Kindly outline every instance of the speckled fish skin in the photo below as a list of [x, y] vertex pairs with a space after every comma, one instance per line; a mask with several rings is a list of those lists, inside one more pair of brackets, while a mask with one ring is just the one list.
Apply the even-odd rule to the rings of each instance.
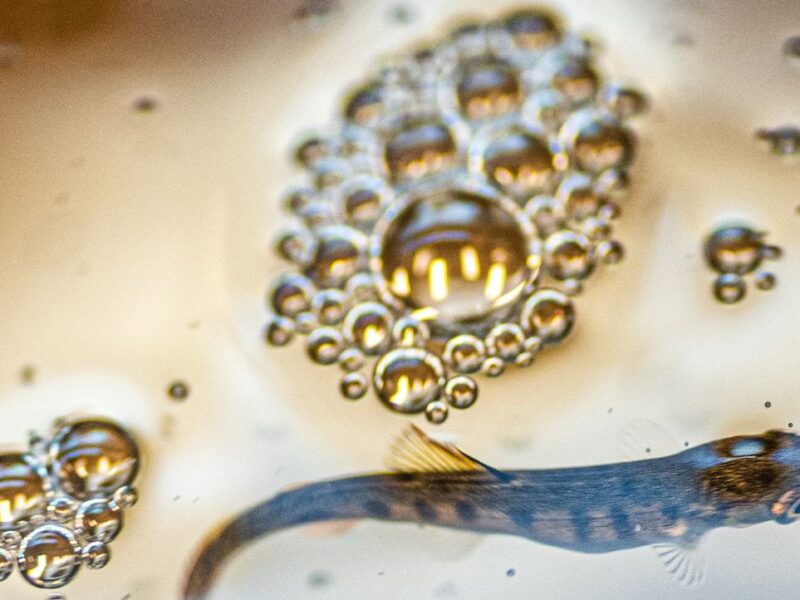
[[214, 534], [200, 552], [190, 570], [182, 596], [187, 600], [205, 599], [224, 561], [248, 542], [278, 530], [312, 522], [362, 518], [423, 523], [478, 532], [516, 535], [567, 549], [584, 552], [609, 552], [651, 544], [692, 542], [711, 529], [726, 526], [744, 526], [772, 520], [785, 523], [795, 520], [800, 498], [800, 437], [792, 433], [771, 430], [761, 435], [725, 438], [667, 457], [598, 466], [541, 470], [496, 471], [492, 469], [370, 475], [316, 483], [280, 494], [244, 512]]

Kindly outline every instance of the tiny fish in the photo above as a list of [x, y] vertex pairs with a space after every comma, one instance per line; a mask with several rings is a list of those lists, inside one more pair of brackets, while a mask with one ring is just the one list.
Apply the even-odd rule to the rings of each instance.
[[742, 527], [772, 520], [787, 524], [800, 517], [800, 436], [775, 430], [759, 435], [730, 437], [691, 448], [671, 456], [598, 466], [537, 470], [500, 471], [473, 458], [453, 446], [430, 439], [413, 425], [393, 447], [393, 473], [360, 476], [314, 483], [278, 495], [242, 513], [223, 526], [202, 546], [188, 573], [183, 592], [185, 600], [201, 600], [206, 598], [224, 562], [250, 541], [285, 528], [321, 521], [363, 519], [414, 522], [478, 532], [513, 535], [579, 552], [604, 553], [653, 544], [669, 571], [685, 584], [699, 583], [703, 568], [694, 550], [703, 534], [718, 527]]

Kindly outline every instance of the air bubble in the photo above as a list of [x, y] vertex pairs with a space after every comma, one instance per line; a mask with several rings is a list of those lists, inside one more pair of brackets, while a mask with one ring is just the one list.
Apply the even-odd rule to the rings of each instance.
[[541, 195], [533, 198], [526, 204], [525, 209], [540, 236], [547, 236], [560, 230], [564, 225], [565, 216], [562, 205], [552, 196]]
[[398, 345], [410, 347], [415, 346], [420, 347], [425, 345], [430, 338], [430, 329], [426, 323], [411, 316], [404, 316], [395, 323], [393, 330], [393, 339]]
[[394, 181], [416, 180], [453, 167], [457, 163], [458, 157], [457, 145], [454, 134], [448, 126], [437, 118], [411, 118], [406, 120], [388, 137], [384, 154], [387, 168]]
[[81, 550], [81, 560], [89, 569], [100, 569], [106, 566], [110, 560], [110, 549], [103, 543], [98, 541], [94, 541], [87, 544]]
[[312, 234], [306, 229], [294, 229], [281, 233], [278, 237], [275, 243], [276, 251], [282, 258], [286, 260], [302, 266], [307, 265], [313, 256], [315, 249], [315, 240]]
[[122, 528], [122, 514], [121, 510], [104, 499], [93, 499], [81, 504], [77, 511], [75, 521], [76, 531], [90, 540], [106, 543], [113, 541]]
[[771, 290], [776, 286], [777, 282], [777, 278], [773, 273], [767, 272], [761, 272], [756, 275], [755, 280], [755, 284], [757, 288], [762, 291], [767, 291]]
[[375, 390], [381, 400], [390, 408], [399, 412], [408, 413], [420, 412], [431, 402], [440, 397], [444, 383], [444, 369], [438, 357], [421, 349], [411, 348], [393, 349], [381, 357], [376, 365], [373, 380]]
[[305, 277], [296, 273], [283, 273], [274, 284], [271, 294], [271, 305], [277, 315], [292, 317], [309, 309], [311, 298], [314, 293], [314, 285]]
[[710, 266], [719, 273], [731, 273], [741, 275], [754, 271], [761, 263], [764, 256], [763, 234], [744, 226], [730, 226], [719, 228], [713, 232], [706, 242], [704, 250], [706, 259]]
[[592, 109], [584, 109], [574, 113], [567, 119], [559, 133], [559, 140], [572, 159], [576, 168], [591, 173], [599, 173], [611, 168], [627, 167], [632, 161], [634, 154], [634, 141], [632, 135], [616, 119], [605, 113]]
[[596, 252], [600, 259], [602, 261], [606, 264], [618, 264], [624, 257], [624, 248], [621, 243], [615, 240], [607, 240], [599, 243], [596, 249]]
[[342, 351], [338, 359], [342, 369], [348, 372], [357, 371], [362, 368], [365, 362], [365, 357], [363, 352], [357, 348], [348, 348]]
[[511, 34], [516, 45], [527, 50], [543, 50], [557, 45], [561, 39], [561, 30], [554, 16], [544, 11], [536, 9], [524, 9], [512, 13], [505, 17], [503, 24], [505, 29]]
[[446, 343], [443, 355], [445, 361], [451, 368], [460, 373], [467, 374], [476, 372], [480, 370], [487, 355], [485, 344], [481, 339], [471, 334], [462, 334], [452, 338]]
[[433, 309], [437, 323], [447, 323], [484, 318], [495, 311], [516, 301], [532, 276], [529, 242], [521, 223], [511, 209], [487, 196], [450, 189], [441, 193], [425, 196], [412, 202], [392, 220], [384, 235], [381, 253], [382, 273], [393, 295], [412, 309]]
[[518, 198], [528, 197], [535, 194], [549, 191], [552, 186], [555, 174], [553, 159], [546, 140], [534, 134], [518, 128], [511, 128], [496, 136], [487, 146], [483, 153], [483, 169], [487, 177], [496, 185], [508, 193]]
[[481, 367], [481, 372], [488, 377], [498, 377], [504, 373], [505, 369], [505, 362], [500, 358], [496, 356], [491, 356], [485, 359]]
[[730, 304], [738, 302], [744, 298], [746, 293], [746, 285], [742, 277], [735, 273], [724, 273], [715, 280], [713, 289], [715, 297], [721, 302], [726, 304]]
[[393, 318], [391, 313], [385, 305], [374, 302], [370, 302], [357, 305], [349, 311], [344, 321], [343, 330], [347, 341], [358, 346], [363, 352], [369, 355], [377, 355], [387, 348], [390, 342], [393, 323]]
[[66, 528], [54, 525], [45, 525], [35, 530], [23, 540], [18, 556], [19, 568], [21, 574], [27, 581], [36, 587], [50, 589], [64, 586], [71, 581], [80, 568], [79, 547], [72, 533]]
[[510, 323], [501, 323], [492, 328], [486, 339], [486, 346], [491, 354], [499, 357], [506, 362], [512, 361], [522, 352], [525, 336], [520, 326]]
[[341, 194], [340, 211], [344, 219], [353, 226], [363, 231], [369, 232], [380, 216], [385, 205], [391, 201], [392, 195], [391, 188], [388, 187], [383, 179], [373, 176], [362, 176], [352, 181], [346, 185]]
[[52, 458], [51, 471], [62, 491], [79, 500], [98, 494], [110, 494], [118, 489], [131, 484], [135, 478], [139, 467], [139, 453], [138, 448], [132, 437], [123, 429], [112, 422], [100, 420], [82, 420], [66, 425], [60, 429], [51, 442], [49, 453]]
[[47, 486], [44, 477], [44, 473], [29, 456], [19, 453], [0, 454], [0, 506], [5, 507], [0, 513], [0, 530], [14, 528], [18, 521], [25, 520], [44, 509], [46, 501]]
[[454, 408], [461, 409], [466, 409], [473, 405], [477, 399], [478, 395], [478, 388], [477, 384], [471, 377], [464, 375], [459, 375], [451, 378], [447, 381], [444, 390], [444, 395], [448, 404]]
[[563, 230], [555, 233], [548, 237], [545, 243], [545, 264], [550, 275], [558, 280], [583, 279], [590, 275], [594, 266], [592, 247], [588, 239], [584, 236], [568, 230]]
[[338, 225], [332, 225], [324, 228], [319, 231], [315, 255], [306, 273], [321, 287], [340, 287], [363, 266], [365, 261], [366, 239], [362, 233], [349, 227]]
[[549, 289], [541, 289], [533, 294], [526, 302], [521, 314], [521, 324], [526, 333], [537, 336], [543, 344], [552, 344], [562, 341], [571, 332], [575, 318], [574, 308], [571, 300], [565, 295], [555, 290]]
[[349, 400], [357, 400], [362, 398], [367, 392], [369, 384], [369, 379], [363, 374], [359, 372], [350, 372], [343, 376], [340, 383], [340, 390], [342, 395]]
[[448, 407], [446, 403], [442, 401], [433, 401], [426, 406], [425, 411], [425, 415], [428, 421], [433, 424], [441, 424], [447, 419], [448, 413]]
[[643, 112], [647, 109], [647, 98], [637, 90], [617, 85], [608, 85], [601, 90], [599, 97], [600, 104], [607, 110], [615, 115], [618, 119], [625, 119]]
[[312, 299], [311, 307], [321, 324], [328, 325], [338, 324], [344, 318], [347, 308], [348, 296], [342, 291], [335, 288], [329, 288], [317, 292]]
[[344, 340], [342, 335], [338, 330], [331, 327], [319, 327], [310, 332], [306, 342], [306, 350], [308, 355], [314, 362], [324, 365], [329, 365], [337, 362], [344, 346]]
[[15, 557], [10, 551], [4, 548], [0, 547], [0, 582], [5, 581], [10, 576], [14, 569]]
[[481, 58], [470, 60], [464, 65], [456, 86], [457, 96], [462, 113], [468, 118], [474, 120], [483, 120], [499, 116], [518, 108], [521, 102], [521, 93], [520, 76], [516, 68], [506, 62], [496, 58]]

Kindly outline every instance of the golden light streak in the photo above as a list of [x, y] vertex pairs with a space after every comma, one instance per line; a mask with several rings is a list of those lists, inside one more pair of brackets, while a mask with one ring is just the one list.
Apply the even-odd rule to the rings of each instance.
[[448, 297], [448, 281], [447, 262], [442, 258], [435, 258], [430, 264], [428, 273], [429, 285], [431, 296], [434, 301], [440, 302], [444, 300]]
[[363, 342], [365, 347], [370, 348], [375, 348], [380, 345], [385, 337], [385, 333], [383, 328], [374, 324], [370, 324], [365, 327], [363, 334]]
[[490, 266], [488, 272], [484, 292], [485, 297], [490, 301], [494, 301], [502, 295], [506, 280], [506, 266], [502, 263], [495, 263]]
[[397, 390], [392, 396], [391, 403], [401, 405], [405, 403], [408, 396], [410, 386], [409, 383], [409, 379], [407, 375], [401, 375], [397, 381]]
[[394, 293], [399, 296], [404, 297], [410, 295], [410, 284], [408, 271], [403, 267], [398, 267], [393, 274], [391, 287]]
[[476, 249], [470, 245], [466, 245], [461, 248], [460, 256], [461, 262], [461, 270], [463, 278], [469, 281], [477, 281], [480, 276], [480, 265], [478, 255]]

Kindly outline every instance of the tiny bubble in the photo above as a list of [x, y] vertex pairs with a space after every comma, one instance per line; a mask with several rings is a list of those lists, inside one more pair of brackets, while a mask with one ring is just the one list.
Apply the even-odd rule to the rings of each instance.
[[414, 19], [415, 16], [413, 8], [405, 4], [398, 4], [391, 8], [389, 15], [391, 20], [396, 23], [405, 25], [411, 23]]
[[645, 447], [645, 452], [648, 453], [652, 452], [651, 451], [651, 448], [647, 447], [646, 449]]
[[511, 568], [506, 571], [506, 576], [509, 577], [514, 577], [516, 574], [516, 570], [513, 568]]
[[181, 381], [173, 381], [169, 386], [167, 392], [169, 396], [173, 399], [178, 400], [183, 400], [187, 398], [189, 394], [189, 387], [185, 382]]
[[132, 111], [139, 113], [153, 113], [158, 107], [158, 101], [154, 97], [148, 96], [141, 96], [132, 102]]
[[788, 425], [789, 428], [793, 428], [793, 423], [791, 422], [789, 422]]
[[20, 368], [19, 375], [20, 382], [24, 385], [30, 385], [34, 383], [37, 374], [36, 369], [33, 365], [25, 365]]
[[314, 588], [319, 588], [324, 587], [330, 584], [332, 580], [331, 574], [325, 571], [315, 571], [308, 575], [307, 582], [308, 586]]
[[764, 403], [764, 405], [766, 408], [770, 408], [772, 405], [773, 404], [769, 401], [768, 401]]
[[689, 447], [689, 442], [687, 441], [684, 442], [684, 447]]

